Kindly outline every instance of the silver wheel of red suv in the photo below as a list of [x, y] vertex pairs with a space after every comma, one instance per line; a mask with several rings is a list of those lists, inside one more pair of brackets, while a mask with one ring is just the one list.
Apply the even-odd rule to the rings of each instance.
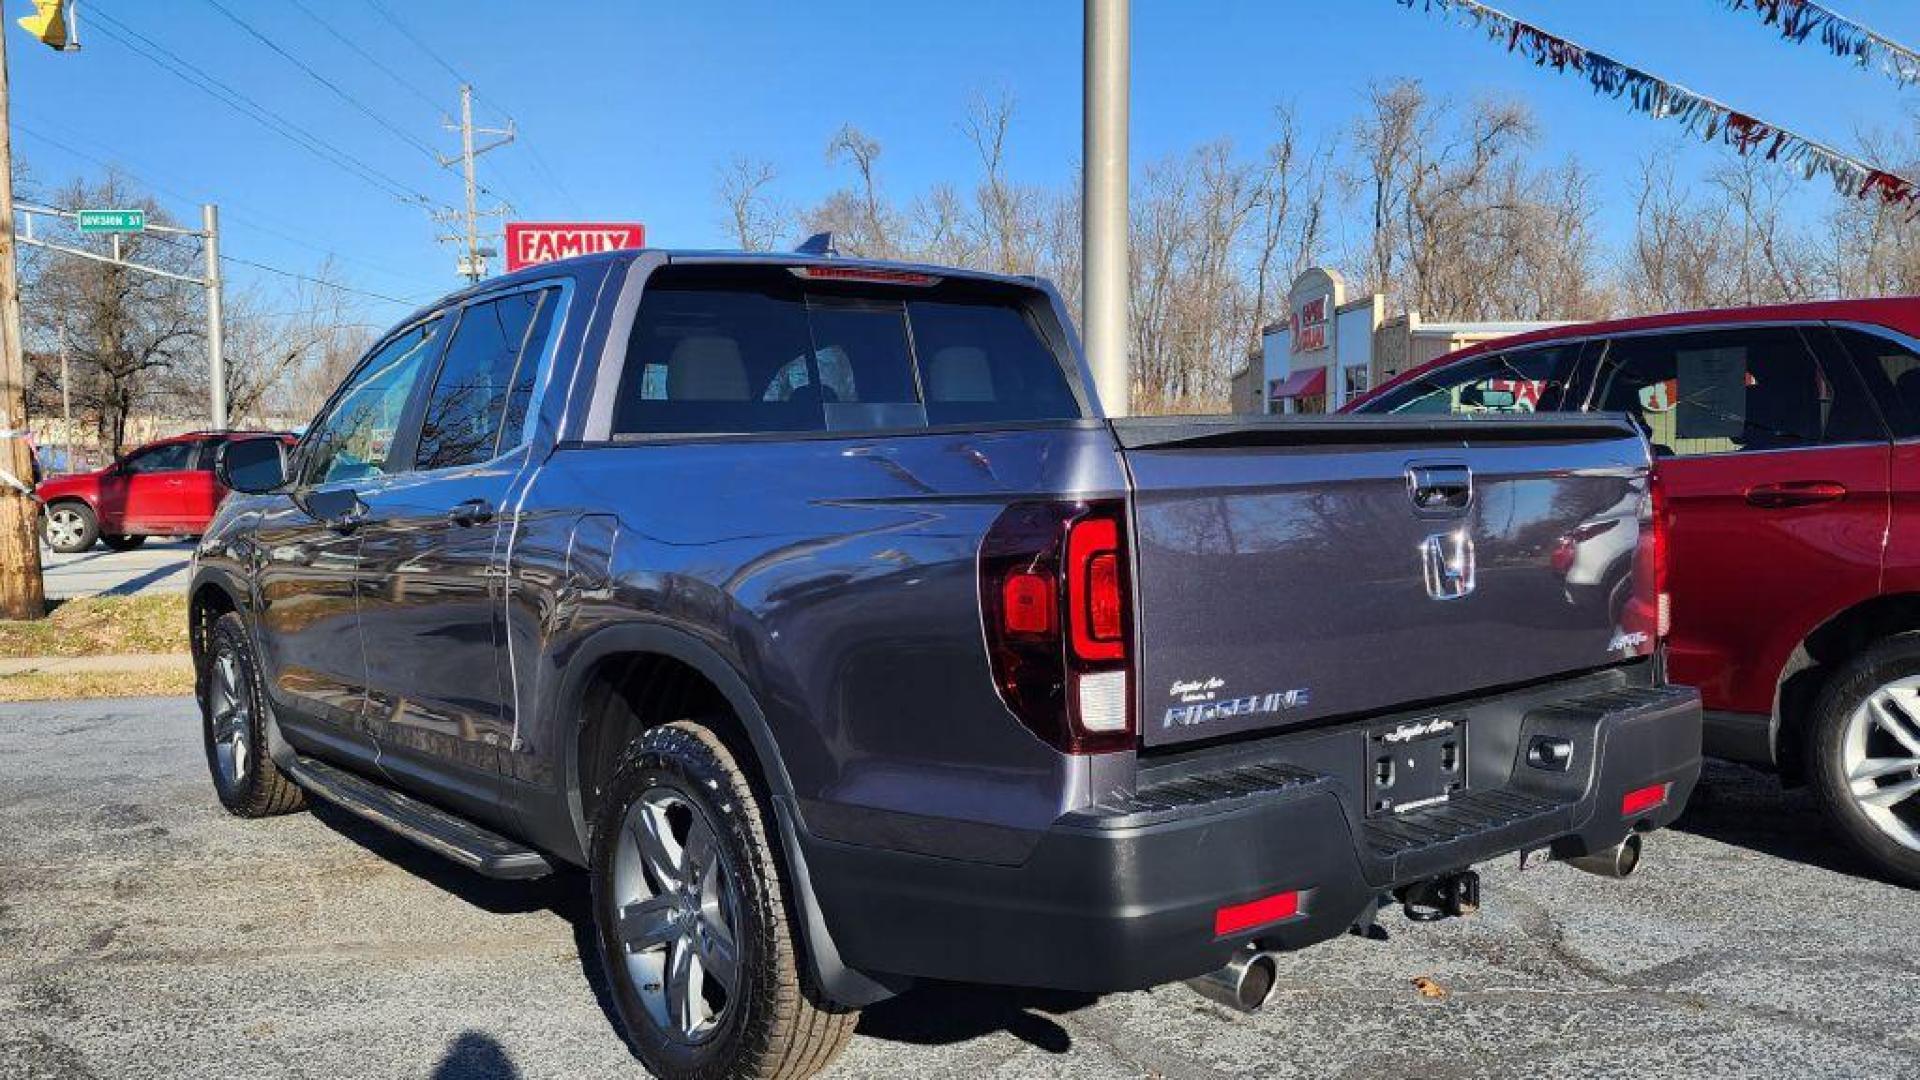
[[1907, 633], [1879, 641], [1845, 664], [1826, 684], [1816, 702], [1807, 731], [1806, 773], [1830, 820], [1855, 848], [1893, 879], [1920, 888], [1920, 633]]
[[1850, 713], [1841, 746], [1842, 763], [1855, 804], [1882, 832], [1905, 847], [1920, 852], [1920, 676], [1908, 676], [1876, 688]]

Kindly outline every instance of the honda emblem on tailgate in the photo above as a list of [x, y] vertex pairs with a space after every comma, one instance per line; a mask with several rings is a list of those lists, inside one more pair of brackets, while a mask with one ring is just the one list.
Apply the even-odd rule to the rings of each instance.
[[1429, 535], [1422, 545], [1422, 560], [1426, 587], [1430, 597], [1439, 600], [1455, 600], [1469, 595], [1475, 588], [1475, 553], [1472, 539], [1464, 528], [1450, 533]]

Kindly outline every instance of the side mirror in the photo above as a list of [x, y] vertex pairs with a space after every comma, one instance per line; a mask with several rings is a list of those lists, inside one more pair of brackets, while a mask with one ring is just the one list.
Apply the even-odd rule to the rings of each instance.
[[285, 485], [287, 466], [286, 448], [280, 439], [272, 438], [256, 438], [223, 442], [215, 450], [214, 471], [216, 479], [227, 488], [247, 494], [259, 494], [276, 490]]

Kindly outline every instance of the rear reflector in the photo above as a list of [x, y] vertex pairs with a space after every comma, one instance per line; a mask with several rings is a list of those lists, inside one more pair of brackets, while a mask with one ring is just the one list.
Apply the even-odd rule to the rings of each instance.
[[1127, 675], [1126, 670], [1112, 670], [1079, 674], [1076, 679], [1078, 700], [1078, 719], [1081, 726], [1091, 732], [1121, 732], [1127, 730], [1128, 714], [1126, 697]]
[[1659, 783], [1630, 791], [1622, 798], [1621, 813], [1622, 817], [1630, 817], [1661, 806], [1667, 802], [1670, 788], [1670, 783]]
[[1247, 903], [1219, 908], [1215, 914], [1215, 937], [1221, 937], [1292, 918], [1300, 913], [1300, 892], [1288, 891]]

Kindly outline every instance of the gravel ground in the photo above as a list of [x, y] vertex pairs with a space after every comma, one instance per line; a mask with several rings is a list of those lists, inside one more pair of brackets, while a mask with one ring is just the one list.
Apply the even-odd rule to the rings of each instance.
[[[640, 1075], [605, 1015], [586, 939], [583, 879], [501, 884], [469, 875], [336, 811], [245, 823], [220, 812], [208, 787], [193, 708], [184, 698], [0, 706], [0, 1077], [557, 1077]], [[1873, 879], [1819, 829], [1805, 798], [1747, 771], [1716, 766], [1680, 829], [1655, 837], [1640, 875], [1614, 883], [1554, 865], [1519, 871], [1511, 860], [1484, 868], [1486, 911], [1472, 919], [1417, 926], [1393, 917], [1390, 943], [1345, 939], [1288, 959], [1274, 1003], [1254, 1018], [1236, 1017], [1180, 987], [1103, 997], [985, 988], [930, 986], [868, 1011], [834, 1077], [1209, 1077], [1913, 1075], [1920, 1048], [1920, 895]], [[1447, 993], [1423, 998], [1411, 981], [1426, 976]]]

